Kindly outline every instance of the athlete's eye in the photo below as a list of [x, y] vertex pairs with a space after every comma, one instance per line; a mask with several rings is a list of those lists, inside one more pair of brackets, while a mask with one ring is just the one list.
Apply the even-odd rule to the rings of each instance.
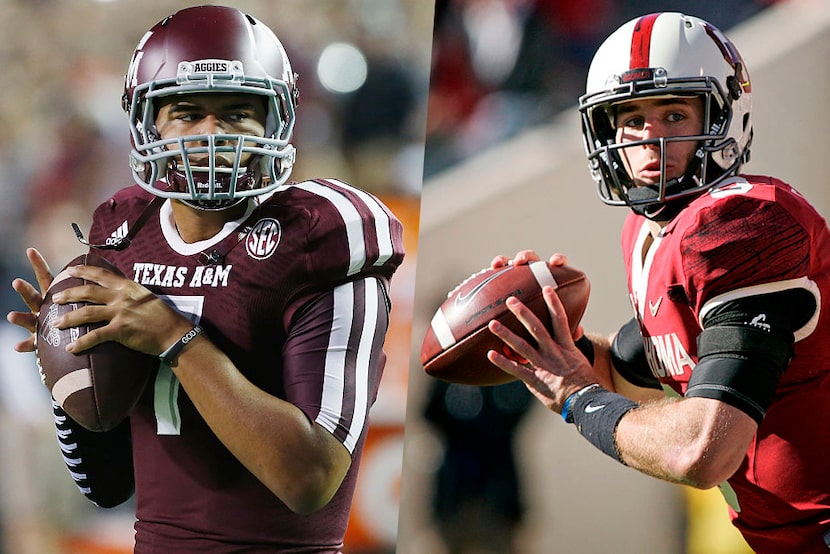
[[225, 119], [235, 122], [239, 122], [244, 121], [250, 117], [249, 113], [243, 112], [238, 112], [236, 113], [232, 113], [225, 116]]
[[644, 117], [635, 115], [633, 116], [623, 116], [621, 122], [622, 120], [620, 127], [624, 128], [641, 129], [644, 125]]

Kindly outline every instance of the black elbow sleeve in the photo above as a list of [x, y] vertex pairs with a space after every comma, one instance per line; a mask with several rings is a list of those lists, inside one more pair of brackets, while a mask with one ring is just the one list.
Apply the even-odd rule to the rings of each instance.
[[792, 335], [775, 334], [745, 326], [713, 326], [702, 331], [698, 338], [698, 362], [690, 379], [685, 396], [718, 399], [743, 411], [760, 424], [773, 400], [779, 380], [792, 358], [794, 341]]
[[622, 377], [635, 386], [657, 389], [662, 389], [659, 381], [653, 374], [648, 363], [642, 336], [637, 320], [633, 318], [619, 330], [612, 343], [610, 349], [610, 355], [613, 366]]

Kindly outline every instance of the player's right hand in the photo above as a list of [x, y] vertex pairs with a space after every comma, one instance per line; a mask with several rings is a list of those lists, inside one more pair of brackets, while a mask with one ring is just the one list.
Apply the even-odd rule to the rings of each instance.
[[14, 349], [19, 352], [35, 352], [35, 336], [37, 325], [37, 316], [46, 292], [53, 280], [53, 276], [46, 261], [39, 251], [33, 248], [28, 248], [26, 252], [27, 257], [34, 271], [38, 286], [37, 288], [28, 282], [20, 278], [13, 279], [12, 288], [19, 294], [30, 311], [12, 311], [7, 314], [7, 321], [25, 329], [31, 334], [27, 339], [16, 344]]

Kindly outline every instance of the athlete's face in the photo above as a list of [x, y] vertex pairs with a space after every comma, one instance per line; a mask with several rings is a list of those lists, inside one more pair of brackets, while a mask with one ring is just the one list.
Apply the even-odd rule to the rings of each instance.
[[[224, 93], [210, 93], [206, 94], [190, 94], [166, 98], [160, 103], [156, 119], [156, 127], [162, 139], [178, 138], [194, 135], [225, 134], [230, 135], [246, 135], [263, 137], [265, 132], [266, 110], [264, 101], [257, 95]], [[234, 152], [217, 153], [217, 166], [232, 166], [235, 158]], [[196, 165], [207, 165], [206, 154], [192, 154], [189, 163]], [[207, 146], [207, 141], [186, 142], [187, 147]], [[250, 154], [244, 153], [241, 165], [245, 165]], [[215, 145], [220, 146], [226, 142], [217, 140]], [[169, 145], [168, 148], [175, 149], [175, 145]]]
[[[703, 101], [698, 97], [666, 97], [637, 100], [623, 103], [616, 106], [615, 117], [616, 139], [618, 144], [658, 138], [697, 135], [701, 134], [703, 125]], [[621, 155], [627, 171], [636, 186], [658, 184], [661, 179], [661, 153], [659, 144], [643, 144], [621, 149]], [[683, 176], [697, 147], [697, 141], [667, 141], [665, 156], [666, 160], [665, 177], [666, 181]]]

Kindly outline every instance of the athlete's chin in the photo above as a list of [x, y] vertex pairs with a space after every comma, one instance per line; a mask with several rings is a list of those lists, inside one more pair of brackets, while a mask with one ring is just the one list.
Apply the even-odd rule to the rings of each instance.
[[659, 177], [655, 179], [638, 177], [633, 179], [634, 187], [650, 188], [654, 187], [660, 183]]
[[[189, 157], [188, 160], [189, 164], [194, 167], [204, 168], [208, 168], [211, 164], [211, 160], [208, 158], [201, 158]], [[233, 167], [234, 161], [231, 159], [217, 157], [214, 161], [213, 165], [216, 167], [229, 168]]]
[[[663, 173], [659, 171], [641, 171], [633, 180], [636, 186], [652, 187], [660, 184], [663, 180]], [[674, 175], [671, 173], [666, 173], [665, 181], [671, 181], [671, 180], [679, 177], [681, 175]]]

